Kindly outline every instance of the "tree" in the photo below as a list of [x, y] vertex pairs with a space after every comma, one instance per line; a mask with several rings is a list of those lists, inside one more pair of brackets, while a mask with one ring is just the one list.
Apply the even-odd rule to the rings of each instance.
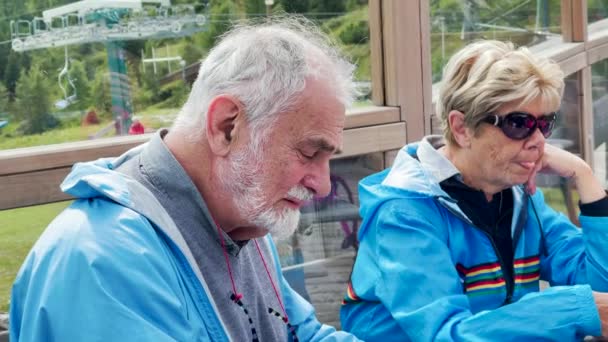
[[77, 96], [77, 101], [74, 106], [78, 109], [86, 109], [90, 105], [91, 87], [89, 83], [83, 63], [79, 61], [72, 60], [69, 71], [69, 76], [74, 84]]
[[5, 86], [4, 85], [0, 83], [0, 115], [4, 114], [9, 112], [8, 107], [9, 102], [8, 99], [8, 93]]
[[103, 114], [107, 114], [111, 113], [111, 109], [112, 105], [109, 84], [109, 79], [107, 74], [104, 69], [103, 71], [97, 73], [93, 82], [92, 89], [92, 94], [94, 94], [91, 101], [93, 105], [97, 110]]
[[349, 12], [356, 10], [364, 6], [368, 3], [368, 0], [347, 0], [346, 3], [345, 8], [346, 6], [346, 11]]
[[[9, 44], [2, 44], [4, 45], [0, 45], [0, 66], [6, 66], [8, 65], [8, 58], [10, 54], [10, 50], [11, 48]], [[2, 68], [0, 67], [0, 80], [4, 80], [5, 78], [6, 67]], [[6, 39], [1, 38], [0, 39], [4, 40]]]
[[278, 2], [287, 13], [305, 13], [309, 11], [309, 0], [301, 0], [297, 1], [289, 0], [280, 0]]
[[369, 32], [367, 22], [363, 21], [357, 21], [351, 20], [345, 24], [345, 26], [338, 36], [343, 44], [363, 44], [368, 42], [369, 36]]
[[264, 0], [245, 0], [244, 2], [245, 8], [244, 7], [245, 14], [246, 12], [249, 17], [254, 17], [257, 15], [264, 15], [266, 12], [266, 6]]
[[181, 55], [187, 66], [194, 63], [200, 61], [203, 56], [203, 51], [196, 44], [192, 43], [188, 43], [188, 44], [183, 45], [183, 49], [181, 53]]
[[16, 87], [20, 74], [20, 64], [18, 55], [14, 52], [10, 52], [9, 54], [7, 63], [5, 68], [4, 77], [4, 83], [12, 99], [16, 91]]
[[17, 112], [21, 115], [25, 122], [21, 129], [25, 134], [35, 134], [43, 132], [58, 125], [59, 121], [50, 114], [51, 104], [50, 96], [51, 90], [47, 78], [41, 70], [39, 65], [36, 64], [31, 67], [28, 73], [22, 74], [16, 86], [17, 104]]
[[208, 30], [202, 34], [202, 46], [208, 48], [213, 46], [218, 38], [230, 28], [231, 24], [231, 20], [237, 13], [236, 5], [231, 1], [214, 0], [209, 3], [210, 7], [209, 12], [210, 21], [208, 25]]
[[310, 0], [310, 9], [309, 7], [310, 12], [320, 13], [327, 14], [339, 15], [344, 13], [346, 9], [345, 4], [343, 0]]

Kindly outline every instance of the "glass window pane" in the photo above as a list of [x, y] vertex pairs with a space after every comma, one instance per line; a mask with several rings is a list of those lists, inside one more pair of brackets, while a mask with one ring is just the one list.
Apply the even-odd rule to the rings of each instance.
[[[315, 22], [338, 43], [345, 53], [357, 64], [356, 79], [362, 95], [355, 105], [368, 105], [371, 93], [371, 71], [367, 0], [339, 1], [296, 2], [289, 0], [275, 0], [273, 5], [267, 6], [263, 0], [233, 0], [217, 1], [189, 0], [172, 2], [171, 7], [162, 7], [150, 1], [141, 11], [127, 8], [104, 8], [88, 10], [85, 14], [67, 11], [47, 22], [42, 19], [42, 11], [50, 9], [40, 5], [34, 12], [18, 5], [6, 8], [5, 15], [8, 24], [0, 35], [0, 69], [0, 150], [149, 132], [170, 125], [186, 98], [198, 70], [197, 62], [206, 55], [218, 37], [236, 20], [261, 18], [286, 12], [303, 14]], [[66, 4], [76, 2], [63, 0], [54, 3]]]
[[301, 209], [302, 214], [298, 231], [290, 238], [277, 244], [285, 276], [293, 288], [314, 305], [318, 318], [322, 322], [338, 327], [340, 326], [339, 313], [341, 302], [345, 294], [346, 287], [357, 249], [356, 235], [359, 224], [357, 183], [364, 177], [382, 169], [377, 155], [365, 156], [332, 161], [331, 166], [332, 191], [328, 197], [318, 200]]
[[593, 65], [592, 66], [592, 87], [594, 134], [594, 167], [595, 173], [600, 180], [604, 182], [604, 187], [608, 187], [608, 58]]
[[[547, 143], [557, 146], [577, 155], [582, 156], [582, 149], [580, 145], [580, 129], [581, 125], [579, 77], [580, 73], [575, 73], [565, 78], [565, 90], [556, 126], [551, 137], [547, 139]], [[572, 221], [577, 222], [578, 210], [578, 196], [570, 184], [566, 179], [555, 176], [551, 176], [540, 174], [537, 179], [537, 185], [542, 188], [547, 202], [550, 206], [568, 216]]]
[[470, 0], [455, 1], [447, 0], [432, 0], [431, 5], [431, 45], [433, 82], [438, 82], [441, 78], [442, 68], [451, 56], [460, 48], [472, 41], [480, 39], [494, 39], [513, 42], [517, 45], [524, 45], [529, 46], [542, 42], [550, 36], [556, 36], [560, 34], [561, 5], [559, 0], [539, 0], [535, 1], [505, 0], [490, 1]]
[[587, 0], [588, 8], [588, 23], [592, 23], [604, 19], [608, 18], [608, 3], [604, 0]]

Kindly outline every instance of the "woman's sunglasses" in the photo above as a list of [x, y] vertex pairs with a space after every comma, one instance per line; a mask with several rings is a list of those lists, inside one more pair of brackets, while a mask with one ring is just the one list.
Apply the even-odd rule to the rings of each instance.
[[538, 128], [546, 139], [550, 136], [555, 125], [557, 114], [553, 113], [541, 116], [537, 118], [529, 113], [521, 112], [513, 112], [503, 116], [495, 115], [494, 114], [486, 116], [481, 122], [489, 123], [500, 128], [505, 135], [510, 138], [516, 140], [526, 139], [534, 133]]

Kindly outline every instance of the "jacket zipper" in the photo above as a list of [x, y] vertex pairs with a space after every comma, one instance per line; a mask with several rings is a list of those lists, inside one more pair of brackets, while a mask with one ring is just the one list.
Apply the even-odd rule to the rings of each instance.
[[471, 226], [485, 234], [488, 238], [492, 245], [494, 251], [499, 261], [503, 278], [505, 282], [507, 290], [507, 294], [505, 300], [502, 305], [505, 305], [511, 303], [513, 293], [514, 289], [514, 281], [513, 276], [507, 277], [504, 271], [505, 265], [503, 260], [493, 239], [490, 234], [479, 228], [473, 225]]
[[[476, 226], [467, 218], [454, 210], [448, 206], [442, 204], [446, 209], [456, 216], [462, 219], [472, 227], [483, 233], [487, 237], [490, 242], [497, 257], [501, 268], [501, 272], [505, 281], [507, 292], [505, 300], [501, 306], [511, 303], [514, 289], [514, 282], [513, 275], [507, 279], [504, 271], [505, 265], [496, 245], [490, 234], [480, 228]], [[516, 246], [515, 241], [513, 246]]]

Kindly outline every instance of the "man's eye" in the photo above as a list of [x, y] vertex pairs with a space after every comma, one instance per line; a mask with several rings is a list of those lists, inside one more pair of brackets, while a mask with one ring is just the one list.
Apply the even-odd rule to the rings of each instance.
[[313, 153], [301, 151], [302, 152], [300, 152], [303, 157], [307, 159], [315, 159], [313, 158], [317, 155], [316, 154], [314, 151]]

